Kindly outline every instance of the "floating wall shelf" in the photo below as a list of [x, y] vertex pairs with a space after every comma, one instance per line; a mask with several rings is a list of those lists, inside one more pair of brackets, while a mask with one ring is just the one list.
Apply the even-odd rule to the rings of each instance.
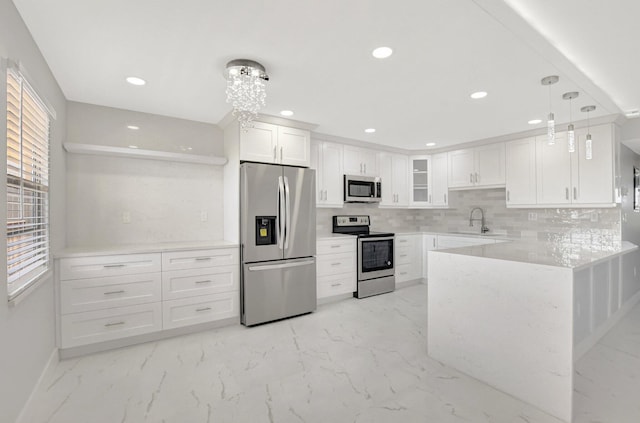
[[181, 153], [166, 152], [160, 151], [99, 145], [72, 143], [64, 143], [64, 147], [67, 152], [77, 154], [99, 155], [117, 157], [134, 158], [154, 160], [200, 164], [216, 166], [222, 166], [227, 163], [227, 159], [223, 157], [198, 155]]

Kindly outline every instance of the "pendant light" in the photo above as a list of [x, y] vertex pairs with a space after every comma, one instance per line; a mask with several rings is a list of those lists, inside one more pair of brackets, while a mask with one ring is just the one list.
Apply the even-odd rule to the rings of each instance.
[[575, 133], [574, 126], [572, 122], [572, 100], [580, 95], [578, 92], [568, 92], [562, 95], [564, 100], [569, 100], [570, 106], [570, 117], [567, 136], [568, 142], [568, 151], [571, 153], [575, 152]]
[[541, 80], [541, 84], [549, 87], [549, 112], [547, 124], [547, 139], [549, 145], [555, 145], [555, 120], [554, 115], [551, 111], [551, 85], [556, 83], [559, 81], [559, 77], [555, 75], [551, 75], [546, 77]]
[[585, 157], [587, 160], [591, 160], [593, 155], [592, 144], [592, 137], [590, 133], [590, 122], [589, 113], [596, 109], [596, 105], [589, 105], [581, 108], [581, 112], [586, 112], [587, 114], [588, 126], [585, 144]]

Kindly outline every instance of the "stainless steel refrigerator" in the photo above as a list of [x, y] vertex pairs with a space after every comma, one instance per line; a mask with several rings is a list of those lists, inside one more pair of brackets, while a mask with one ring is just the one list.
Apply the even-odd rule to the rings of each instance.
[[313, 169], [245, 162], [240, 165], [241, 301], [241, 323], [248, 326], [311, 312], [316, 309], [316, 267], [315, 262], [316, 242], [315, 187], [315, 173]]

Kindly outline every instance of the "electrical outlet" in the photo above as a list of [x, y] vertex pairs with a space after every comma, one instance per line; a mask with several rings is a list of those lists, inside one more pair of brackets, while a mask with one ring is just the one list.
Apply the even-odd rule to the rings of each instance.
[[207, 211], [203, 210], [200, 213], [200, 221], [202, 222], [206, 222], [208, 219], [208, 215]]
[[537, 213], [535, 212], [529, 212], [528, 215], [528, 220], [531, 221], [537, 221]]
[[597, 212], [592, 212], [590, 216], [590, 221], [593, 222], [598, 222], [599, 216]]
[[123, 211], [122, 214], [122, 222], [123, 224], [127, 224], [131, 223], [131, 216], [129, 211]]

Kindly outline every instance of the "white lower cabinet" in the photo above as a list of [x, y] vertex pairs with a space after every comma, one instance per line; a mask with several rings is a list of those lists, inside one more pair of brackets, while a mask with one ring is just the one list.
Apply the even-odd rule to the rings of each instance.
[[352, 293], [357, 290], [356, 243], [356, 237], [348, 238], [324, 238], [317, 241], [316, 273], [317, 275], [317, 299]]
[[422, 278], [422, 234], [401, 234], [396, 236], [395, 241], [395, 273], [396, 283], [401, 283]]
[[63, 258], [58, 261], [59, 273], [60, 347], [68, 348], [108, 341], [190, 325], [235, 317], [239, 317], [239, 256], [237, 247], [230, 247], [156, 253], [126, 254]]
[[216, 294], [206, 295], [202, 295], [174, 300], [163, 301], [162, 306], [162, 311], [163, 329], [169, 329], [213, 321], [239, 316], [239, 296], [237, 291], [232, 291]]

